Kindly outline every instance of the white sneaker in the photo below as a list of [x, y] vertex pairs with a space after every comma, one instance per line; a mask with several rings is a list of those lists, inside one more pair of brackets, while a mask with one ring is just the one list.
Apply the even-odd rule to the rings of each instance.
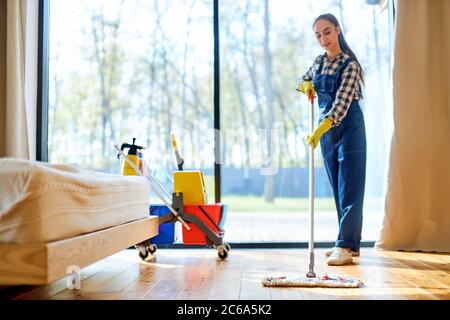
[[342, 248], [337, 247], [330, 256], [327, 260], [327, 264], [329, 265], [336, 266], [349, 264], [353, 263], [352, 254], [350, 249]]
[[[328, 249], [325, 253], [325, 254], [327, 257], [331, 256], [336, 248], [337, 247], [332, 247], [334, 248]], [[352, 250], [351, 252], [353, 257], [358, 257], [360, 256], [360, 252], [358, 251], [354, 251]]]
[[331, 256], [336, 248], [337, 247], [332, 247], [334, 248], [329, 249], [326, 251], [325, 252], [326, 257], [327, 257]]

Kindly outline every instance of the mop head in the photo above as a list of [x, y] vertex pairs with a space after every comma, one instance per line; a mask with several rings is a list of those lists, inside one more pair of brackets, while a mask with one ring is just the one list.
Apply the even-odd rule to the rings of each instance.
[[364, 286], [362, 282], [356, 278], [348, 277], [343, 277], [339, 276], [331, 277], [326, 275], [319, 277], [309, 277], [305, 276], [301, 277], [288, 277], [284, 276], [278, 277], [267, 277], [262, 280], [262, 285], [269, 287], [320, 287], [343, 288], [359, 288]]

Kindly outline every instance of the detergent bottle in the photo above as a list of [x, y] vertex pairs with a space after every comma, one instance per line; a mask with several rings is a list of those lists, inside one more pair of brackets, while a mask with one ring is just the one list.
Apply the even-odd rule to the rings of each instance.
[[[123, 143], [121, 147], [122, 152], [125, 148], [129, 148], [127, 155], [128, 159], [130, 159], [139, 169], [143, 170], [143, 162], [141, 150], [145, 148], [143, 147], [135, 144], [136, 138], [133, 138], [133, 144]], [[127, 176], [134, 175], [138, 175], [138, 174], [131, 166], [127, 161], [123, 161], [122, 172], [122, 174]]]

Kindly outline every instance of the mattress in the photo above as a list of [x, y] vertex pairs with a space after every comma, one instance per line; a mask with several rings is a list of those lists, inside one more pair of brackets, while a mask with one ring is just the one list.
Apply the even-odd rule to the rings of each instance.
[[9, 158], [0, 158], [0, 243], [16, 244], [35, 243], [42, 243], [69, 238], [118, 225], [148, 216], [150, 187], [146, 179], [138, 176], [124, 176], [81, 169], [78, 165], [70, 164], [53, 164]]

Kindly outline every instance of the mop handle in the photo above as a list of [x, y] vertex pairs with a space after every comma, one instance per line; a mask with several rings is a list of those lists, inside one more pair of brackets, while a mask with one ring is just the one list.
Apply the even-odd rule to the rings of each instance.
[[[315, 277], [314, 268], [314, 146], [310, 144], [309, 149], [309, 193], [310, 227], [309, 250], [310, 262], [309, 267], [309, 271], [307, 275], [309, 277]], [[310, 134], [314, 133], [314, 96], [307, 98], [311, 101], [310, 108]]]
[[[139, 175], [147, 179], [153, 187], [153, 185], [155, 182], [150, 179], [150, 177], [146, 175], [129, 159], [117, 145], [113, 145], [127, 162], [136, 172]], [[156, 189], [157, 188], [153, 188], [154, 190], [160, 198], [168, 208], [174, 215], [179, 222], [185, 227], [189, 230], [191, 229], [187, 223], [181, 218], [177, 212], [164, 198]]]
[[[156, 192], [155, 184], [159, 189], [160, 193], [162, 193], [167, 197], [166, 199], [171, 199], [171, 197], [167, 191], [161, 184], [161, 183], [150, 174], [146, 176], [154, 185], [153, 184], [153, 188]], [[151, 172], [148, 167], [147, 165], [146, 167], [147, 171], [150, 172]], [[167, 200], [165, 201], [169, 202]]]

